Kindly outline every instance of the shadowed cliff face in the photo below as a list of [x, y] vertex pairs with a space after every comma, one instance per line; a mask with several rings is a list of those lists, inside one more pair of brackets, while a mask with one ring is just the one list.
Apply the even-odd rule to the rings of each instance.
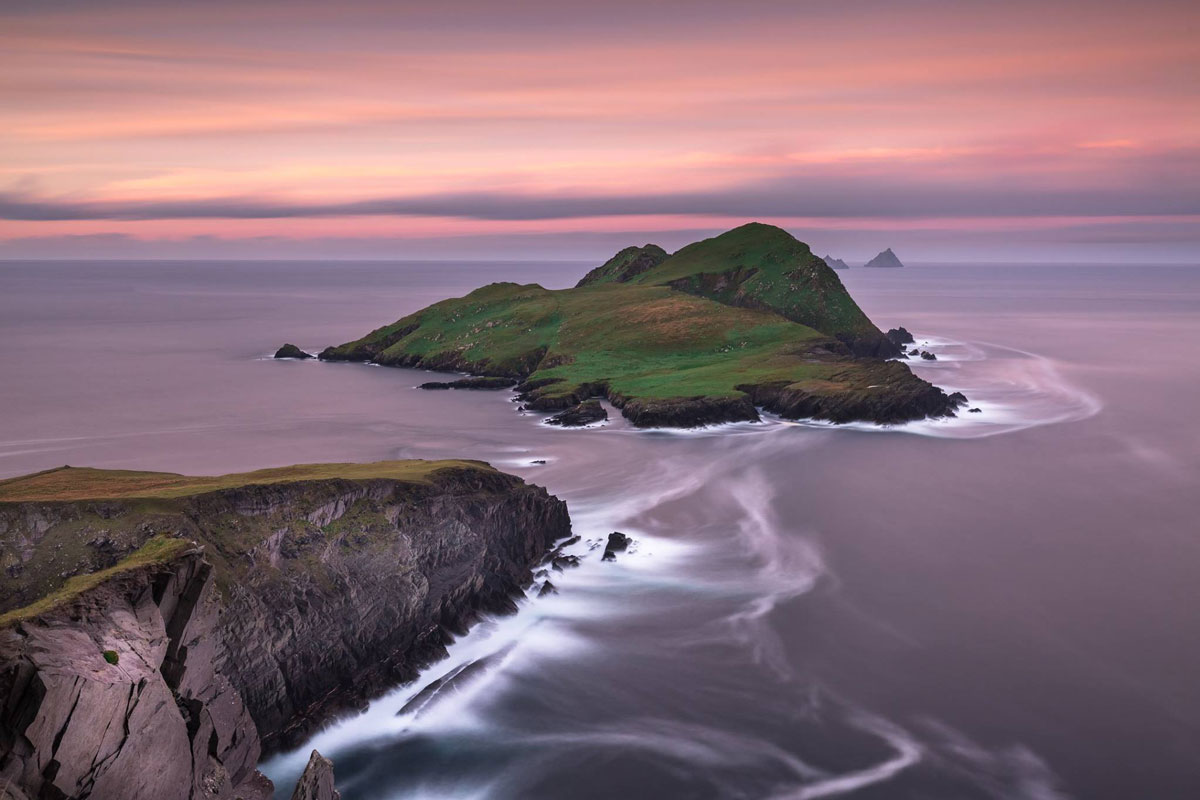
[[[64, 525], [85, 540], [106, 542], [80, 561], [90, 570], [116, 560], [110, 577], [80, 592], [60, 586], [61, 599], [47, 608], [14, 611], [0, 620], [0, 780], [29, 797], [176, 798], [269, 796], [254, 768], [261, 750], [295, 740], [329, 715], [413, 674], [419, 666], [442, 653], [447, 630], [462, 630], [483, 610], [505, 611], [530, 578], [530, 569], [553, 541], [571, 532], [564, 503], [516, 478], [483, 468], [441, 471], [427, 484], [382, 480], [335, 480], [247, 486], [185, 498], [170, 513], [157, 503], [149, 514], [143, 500], [107, 501], [100, 516], [93, 501], [0, 504], [8, 528], [3, 544], [22, 543], [26, 573], [65, 566], [43, 552]], [[165, 562], [122, 569], [138, 557], [110, 554], [172, 525], [205, 545]]]

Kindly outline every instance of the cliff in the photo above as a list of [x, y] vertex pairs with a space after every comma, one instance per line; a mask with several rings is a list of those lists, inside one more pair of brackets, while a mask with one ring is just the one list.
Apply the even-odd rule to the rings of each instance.
[[[804, 415], [837, 406], [838, 414], [817, 417], [885, 423], [953, 414], [959, 403], [903, 366], [883, 368], [881, 359], [903, 353], [861, 311], [832, 269], [783, 229], [754, 223], [686, 247], [671, 256], [656, 247], [629, 248], [589, 274], [573, 289], [552, 291], [535, 284], [497, 283], [478, 289], [464, 297], [442, 301], [343, 345], [326, 348], [318, 357], [328, 361], [363, 361], [383, 365], [459, 371], [519, 382], [518, 390], [528, 409], [558, 412], [597, 397], [606, 398], [637, 426], [685, 426], [758, 419], [758, 406], [779, 413]], [[820, 397], [823, 403], [775, 403], [778, 387], [788, 387], [788, 396]], [[886, 369], [887, 381], [872, 380]]]
[[6, 615], [0, 629], [0, 783], [11, 798], [155, 798], [159, 800], [187, 800], [191, 798], [269, 798], [271, 784], [255, 770], [261, 747], [252, 719], [229, 681], [217, 672], [219, 606], [213, 588], [212, 568], [192, 549], [165, 563], [136, 563], [116, 569], [66, 602], [29, 615]]
[[531, 578], [530, 566], [570, 530], [565, 505], [542, 490], [476, 462], [386, 462], [374, 465], [318, 465], [215, 478], [65, 468], [0, 483], [0, 554], [17, 590], [2, 597], [10, 611], [0, 619], [0, 784], [19, 797], [157, 798], [262, 797], [262, 779], [253, 772], [260, 751], [293, 743], [326, 717], [404, 679], [442, 652], [448, 631], [461, 631], [482, 611], [505, 611]]

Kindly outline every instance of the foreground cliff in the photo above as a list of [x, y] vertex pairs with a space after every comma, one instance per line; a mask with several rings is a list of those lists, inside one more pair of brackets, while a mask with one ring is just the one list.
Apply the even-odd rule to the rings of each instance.
[[530, 568], [554, 540], [570, 534], [565, 505], [542, 490], [475, 462], [389, 462], [371, 465], [318, 465], [212, 478], [65, 468], [0, 483], [0, 558], [7, 576], [0, 620], [0, 797], [187, 798], [269, 797], [270, 785], [254, 769], [261, 751], [292, 742], [330, 714], [406, 677], [442, 651], [448, 631], [462, 630], [482, 610], [503, 610], [530, 580]]
[[669, 253], [653, 245], [628, 248], [586, 275], [575, 288], [552, 291], [535, 284], [497, 283], [423, 309], [352, 342], [323, 350], [320, 359], [460, 371], [514, 382], [528, 409], [559, 412], [594, 398], [605, 398], [637, 427], [682, 427], [759, 419], [759, 408], [791, 418], [890, 423], [954, 414], [963, 401], [914, 375], [904, 364], [884, 361], [904, 352], [872, 323], [850, 296], [835, 272], [803, 243], [777, 227], [753, 223]]

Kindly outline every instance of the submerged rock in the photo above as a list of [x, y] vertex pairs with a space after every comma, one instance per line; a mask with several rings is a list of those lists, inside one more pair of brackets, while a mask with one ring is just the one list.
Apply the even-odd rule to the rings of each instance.
[[580, 566], [580, 560], [578, 556], [572, 555], [557, 555], [551, 561], [551, 565], [553, 570], [562, 572], [565, 568], [572, 568]]
[[315, 748], [311, 753], [308, 763], [298, 782], [292, 795], [292, 800], [340, 800], [340, 794], [334, 787], [333, 762], [322, 756]]
[[290, 343], [286, 343], [277, 350], [273, 357], [276, 359], [297, 359], [301, 360], [314, 358], [314, 356], [302, 350], [295, 345]]
[[538, 597], [542, 597], [554, 594], [558, 594], [557, 588], [551, 581], [547, 580], [542, 586], [538, 593]]
[[982, 409], [977, 407], [973, 407], [969, 409], [968, 408], [968, 413], [982, 413]]
[[920, 353], [920, 357], [924, 360], [928, 360], [933, 361], [937, 360], [936, 355], [928, 351], [922, 350]]
[[565, 427], [579, 427], [607, 420], [608, 416], [606, 411], [598, 400], [588, 400], [558, 413], [546, 420], [546, 424], [559, 425]]

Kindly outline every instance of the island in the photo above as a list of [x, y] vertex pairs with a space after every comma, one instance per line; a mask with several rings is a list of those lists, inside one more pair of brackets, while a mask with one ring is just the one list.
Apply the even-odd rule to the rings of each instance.
[[895, 254], [890, 247], [875, 256], [863, 266], [866, 268], [900, 268], [904, 266], [903, 264]]
[[[484, 611], [509, 611], [532, 579], [532, 568], [572, 532], [565, 504], [540, 488], [475, 461], [393, 461], [367, 464], [314, 464], [211, 477], [66, 467], [0, 481], [0, 565], [5, 573], [0, 618], [0, 795], [17, 798], [58, 797], [266, 800], [273, 787], [256, 769], [261, 754], [296, 743], [333, 713], [360, 705], [364, 698], [416, 676], [419, 667], [442, 654], [450, 632], [460, 632]], [[314, 754], [298, 796], [333, 800], [331, 767]]]
[[837, 270], [845, 270], [851, 268], [844, 260], [832, 257], [831, 255], [825, 255], [822, 260], [830, 267]]
[[[912, 373], [899, 359], [904, 351], [873, 324], [851, 297], [833, 270], [806, 245], [776, 226], [751, 223], [669, 253], [655, 244], [626, 248], [567, 290], [548, 290], [537, 284], [493, 283], [460, 298], [441, 301], [350, 342], [322, 350], [319, 359], [459, 372], [514, 381], [525, 408], [558, 413], [597, 398], [607, 400], [637, 427], [688, 427], [760, 419], [760, 409], [786, 418], [888, 424], [953, 414], [966, 400], [959, 394], [948, 394]], [[572, 418], [595, 419], [590, 407]]]

